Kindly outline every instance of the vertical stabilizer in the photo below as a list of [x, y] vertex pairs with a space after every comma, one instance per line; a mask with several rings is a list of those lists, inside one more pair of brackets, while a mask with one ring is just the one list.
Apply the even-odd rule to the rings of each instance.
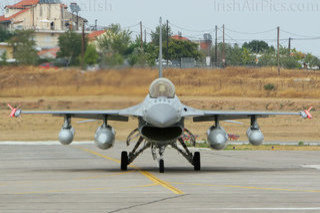
[[159, 61], [158, 59], [159, 63], [159, 78], [162, 78], [163, 76], [163, 72], [162, 57], [163, 59], [162, 54], [162, 19], [160, 16], [160, 30], [159, 45]]

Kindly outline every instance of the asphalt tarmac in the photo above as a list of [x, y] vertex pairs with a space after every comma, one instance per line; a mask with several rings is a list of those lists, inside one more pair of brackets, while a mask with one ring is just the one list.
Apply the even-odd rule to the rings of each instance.
[[48, 143], [0, 143], [0, 212], [131, 212], [260, 212], [320, 212], [320, 152], [288, 151], [214, 151], [206, 149], [201, 149], [201, 156], [202, 170], [198, 172], [193, 171], [193, 167], [180, 155], [174, 149], [166, 149], [165, 156], [165, 174], [158, 174], [158, 163], [153, 161], [150, 150], [145, 151], [126, 172], [120, 171], [119, 159], [122, 150], [131, 150], [124, 143], [118, 142], [114, 148], [106, 151], [99, 150], [93, 144], [77, 143], [71, 146], [65, 146]]

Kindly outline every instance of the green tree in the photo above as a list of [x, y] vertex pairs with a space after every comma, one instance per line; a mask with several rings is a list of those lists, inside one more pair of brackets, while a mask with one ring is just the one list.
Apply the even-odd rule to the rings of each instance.
[[105, 35], [101, 38], [98, 41], [98, 45], [103, 55], [103, 59], [107, 64], [112, 66], [119, 65], [123, 64], [125, 58], [126, 58], [133, 52], [134, 48], [132, 48], [131, 43], [131, 32], [128, 30], [122, 30], [119, 24], [113, 24], [107, 31]]
[[296, 69], [301, 68], [301, 64], [293, 57], [287, 56], [284, 56], [280, 57], [280, 62], [281, 66], [285, 67], [283, 68], [292, 69]]
[[[240, 45], [235, 44], [234, 46], [228, 45], [230, 44], [225, 44], [226, 54], [226, 63], [227, 65], [236, 66], [242, 65], [242, 55], [243, 51], [241, 47], [238, 46]], [[218, 48], [218, 49], [222, 50], [222, 44], [220, 44]]]
[[[168, 46], [168, 58], [171, 60], [178, 60], [182, 58], [187, 57], [193, 58], [197, 60], [202, 59], [203, 57], [198, 49], [198, 44], [194, 43], [195, 42], [181, 40], [171, 39]], [[166, 49], [166, 45], [163, 50], [165, 50], [162, 52], [167, 52]], [[158, 50], [160, 49], [158, 48], [157, 48]]]
[[19, 64], [30, 65], [34, 65], [38, 63], [39, 58], [35, 49], [36, 43], [33, 38], [34, 31], [30, 30], [17, 30], [14, 36], [9, 40], [9, 44], [12, 46], [13, 50], [13, 56]]
[[277, 64], [277, 58], [275, 54], [273, 53], [266, 53], [262, 55], [259, 59], [258, 65], [263, 66], [276, 66]]
[[308, 65], [309, 65], [310, 68], [317, 67], [318, 67], [319, 70], [320, 67], [320, 62], [319, 58], [316, 58], [318, 57], [311, 55], [313, 54], [308, 53], [305, 57], [303, 61]]
[[244, 65], [254, 65], [255, 63], [255, 61], [256, 57], [250, 52], [251, 51], [243, 47], [242, 49], [241, 58], [241, 64]]
[[14, 36], [15, 35], [3, 27], [1, 25], [0, 27], [0, 42], [4, 42], [10, 40], [10, 38]]
[[[151, 39], [153, 44], [157, 46], [159, 45], [160, 35], [160, 26], [161, 25], [157, 26], [155, 32], [152, 31], [151, 34]], [[168, 31], [169, 39], [170, 41], [170, 37], [171, 38], [173, 34], [170, 26], [169, 25], [167, 30], [167, 26], [168, 25], [164, 24], [162, 26], [162, 41], [165, 42], [167, 41], [167, 33]]]
[[[60, 50], [57, 54], [58, 59], [59, 58], [63, 58], [67, 59], [69, 64], [74, 65], [78, 65], [80, 61], [79, 59], [81, 54], [82, 42], [82, 35], [78, 34], [73, 31], [70, 30], [66, 32], [59, 36], [58, 42], [60, 49]], [[87, 39], [85, 39], [85, 48], [87, 44]]]
[[250, 42], [249, 43], [245, 42], [242, 47], [249, 50], [250, 51], [254, 53], [260, 53], [268, 51], [270, 49], [269, 44], [264, 41], [254, 40]]
[[147, 59], [146, 54], [143, 49], [139, 48], [135, 48], [131, 55], [130, 54], [129, 59], [128, 61], [131, 66], [137, 65], [141, 66], [145, 66], [147, 63]]
[[118, 53], [116, 53], [112, 54], [106, 55], [104, 61], [105, 59], [106, 65], [113, 67], [114, 66], [122, 65], [124, 63], [124, 59], [123, 56]]
[[148, 65], [150, 66], [154, 66], [155, 64], [156, 59], [158, 58], [159, 48], [158, 48], [151, 42], [146, 44], [145, 43], [144, 49], [146, 60]]
[[88, 46], [85, 53], [84, 60], [85, 64], [88, 65], [93, 65], [97, 64], [99, 57], [99, 55], [97, 51], [95, 46], [93, 45], [88, 45]]
[[122, 30], [119, 24], [113, 24], [107, 31], [105, 35], [101, 38], [98, 40], [98, 44], [101, 50], [108, 52], [117, 53], [125, 56], [130, 54], [131, 34], [132, 33], [128, 30]]
[[1, 65], [7, 65], [7, 53], [5, 50], [1, 56]]

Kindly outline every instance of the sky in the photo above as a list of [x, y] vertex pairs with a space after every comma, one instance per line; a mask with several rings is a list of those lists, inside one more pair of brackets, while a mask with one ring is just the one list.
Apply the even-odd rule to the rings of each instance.
[[[68, 5], [72, 2], [77, 2], [80, 6], [82, 10], [79, 14], [88, 19], [90, 24], [93, 25], [96, 18], [98, 21], [98, 25], [109, 25], [113, 23], [118, 23], [122, 26], [133, 31], [133, 35], [139, 34], [140, 29], [138, 24], [141, 20], [148, 35], [158, 25], [160, 15], [164, 21], [169, 20], [170, 25], [174, 33], [182, 32], [182, 35], [194, 39], [201, 39], [204, 33], [210, 33], [214, 36], [214, 28], [216, 24], [219, 27], [218, 38], [220, 42], [223, 36], [221, 31], [223, 23], [225, 25], [227, 42], [242, 44], [245, 41], [249, 41], [255, 39], [265, 40], [272, 45], [276, 46], [277, 33], [276, 29], [278, 25], [281, 31], [280, 36], [281, 40], [280, 44], [284, 46], [288, 46], [288, 38], [292, 36], [292, 47], [305, 52], [312, 53], [320, 58], [320, 0], [210, 0], [162, 0], [160, 1], [152, 0], [61, 0]], [[7, 4], [11, 4], [19, 0], [1, 0], [1, 9]], [[312, 39], [315, 37], [319, 37], [319, 39]]]

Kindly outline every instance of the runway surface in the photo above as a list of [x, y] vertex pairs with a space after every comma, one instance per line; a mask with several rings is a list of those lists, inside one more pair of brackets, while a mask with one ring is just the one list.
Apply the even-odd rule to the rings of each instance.
[[118, 142], [113, 149], [106, 151], [99, 150], [93, 145], [85, 143], [77, 143], [71, 146], [51, 145], [46, 144], [40, 145], [33, 143], [29, 145], [22, 143], [13, 145], [9, 143], [4, 144], [0, 144], [0, 212], [169, 212], [320, 212], [320, 152], [268, 151], [223, 151], [201, 150], [202, 170], [198, 172], [193, 171], [193, 167], [180, 155], [175, 150], [167, 149], [165, 153], [165, 163], [166, 169], [164, 174], [158, 174], [158, 164], [152, 158], [151, 153], [148, 149], [135, 161], [133, 166], [126, 172], [121, 172], [119, 161], [121, 150], [131, 150], [122, 143]]

